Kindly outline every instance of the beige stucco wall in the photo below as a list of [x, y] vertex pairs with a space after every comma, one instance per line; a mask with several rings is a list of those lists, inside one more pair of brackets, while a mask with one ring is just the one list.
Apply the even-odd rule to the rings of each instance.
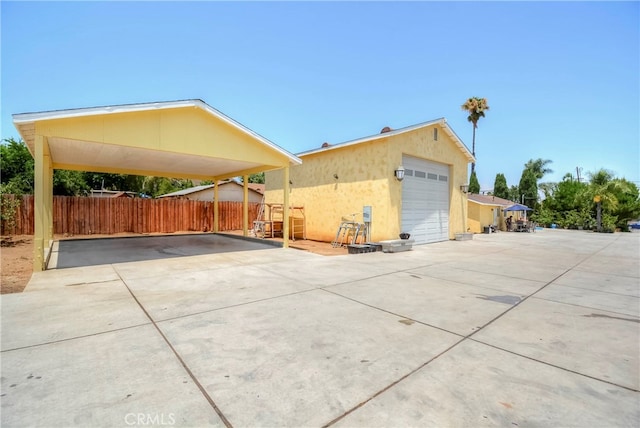
[[[231, 183], [226, 184], [219, 185], [219, 201], [226, 201], [243, 202], [243, 186]], [[258, 203], [262, 202], [262, 195], [250, 189], [248, 191], [248, 201], [251, 203]], [[211, 191], [211, 201], [213, 198], [213, 189], [207, 189]]]
[[[469, 201], [468, 214], [468, 227], [470, 232], [475, 233], [483, 233], [484, 227], [495, 224], [500, 230], [505, 230], [504, 217], [502, 211], [502, 207], [498, 205], [494, 206], [480, 204], [473, 201]], [[498, 214], [494, 223], [494, 210], [498, 210]]]
[[[295, 206], [304, 206], [305, 211], [307, 239], [329, 241], [333, 239], [342, 218], [357, 212], [356, 221], [362, 221], [363, 206], [370, 205], [372, 209], [371, 240], [376, 241], [397, 238], [400, 232], [402, 184], [394, 178], [394, 171], [402, 162], [404, 154], [450, 165], [450, 201], [449, 230], [451, 239], [458, 233], [466, 231], [467, 203], [465, 195], [460, 192], [459, 185], [467, 183], [467, 157], [441, 129], [438, 133], [438, 141], [433, 141], [433, 128], [438, 124], [408, 132], [390, 136], [382, 135], [375, 140], [300, 156], [304, 163], [290, 168], [290, 205]], [[265, 199], [267, 203], [282, 203], [283, 171], [277, 170], [266, 172], [265, 177], [266, 184]]]
[[[231, 184], [224, 184], [220, 185], [218, 192], [219, 201], [243, 202], [243, 188], [241, 185]], [[214, 187], [180, 196], [178, 198], [201, 201], [208, 201], [210, 202], [214, 200]], [[251, 203], [262, 203], [262, 195], [249, 189], [248, 194], [248, 201]]]

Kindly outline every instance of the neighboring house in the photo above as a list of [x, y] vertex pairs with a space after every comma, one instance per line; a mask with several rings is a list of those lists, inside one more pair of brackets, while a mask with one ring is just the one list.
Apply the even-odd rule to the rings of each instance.
[[[355, 220], [362, 222], [364, 207], [370, 207], [370, 241], [397, 239], [401, 232], [408, 232], [417, 244], [448, 240], [467, 230], [467, 199], [460, 186], [466, 185], [468, 164], [475, 159], [443, 118], [395, 130], [384, 128], [380, 134], [334, 145], [324, 144], [320, 148], [297, 154], [303, 164], [291, 167], [288, 179], [290, 184], [290, 206], [304, 207], [307, 238], [320, 241], [332, 241], [343, 218], [348, 219], [355, 213]], [[266, 203], [281, 203], [285, 177], [283, 170], [267, 171], [265, 177], [266, 184], [265, 199]], [[404, 167], [404, 180], [396, 179], [396, 171]]]
[[[214, 184], [209, 185], [201, 185], [158, 196], [158, 198], [170, 198], [185, 199], [203, 201], [214, 201]], [[243, 185], [234, 180], [220, 181], [218, 192], [219, 201], [226, 201], [243, 202]], [[248, 201], [254, 203], [258, 203], [262, 202], [264, 190], [264, 184], [248, 183]]]
[[124, 197], [128, 198], [132, 198], [136, 197], [137, 193], [130, 191], [123, 191], [101, 190], [90, 190], [90, 197], [97, 198], [120, 198]]
[[501, 198], [490, 195], [468, 194], [468, 231], [474, 233], [483, 233], [486, 226], [494, 226], [500, 230], [506, 230], [504, 209], [514, 204], [514, 202]]

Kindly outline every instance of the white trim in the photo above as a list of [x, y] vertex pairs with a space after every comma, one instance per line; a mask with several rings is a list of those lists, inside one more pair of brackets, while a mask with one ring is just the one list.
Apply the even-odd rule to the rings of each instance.
[[297, 156], [301, 157], [322, 152], [351, 146], [371, 141], [401, 134], [423, 128], [439, 124], [458, 147], [467, 157], [469, 162], [475, 162], [475, 159], [467, 147], [448, 124], [445, 118], [438, 119], [413, 125], [383, 133], [369, 136], [329, 146], [298, 153]]
[[505, 207], [509, 207], [510, 205], [505, 204], [493, 203], [489, 203], [481, 202], [468, 198], [468, 201], [474, 203], [485, 206]]
[[227, 116], [207, 104], [203, 101], [198, 99], [187, 100], [133, 104], [60, 110], [15, 114], [12, 115], [14, 124], [18, 125], [36, 122], [37, 121], [79, 117], [144, 111], [166, 109], [192, 107], [197, 107], [218, 118], [235, 128], [259, 141], [289, 158], [290, 162], [298, 165], [302, 163], [301, 159], [285, 150], [277, 145]]

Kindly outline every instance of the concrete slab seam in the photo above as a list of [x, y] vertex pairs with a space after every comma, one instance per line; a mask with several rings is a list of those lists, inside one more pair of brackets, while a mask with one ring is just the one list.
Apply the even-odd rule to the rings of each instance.
[[[474, 335], [505, 315], [518, 306], [530, 298], [533, 297], [549, 286], [563, 276], [569, 272], [573, 270], [578, 266], [593, 256], [594, 255], [589, 255], [576, 263], [549, 281], [537, 290], [521, 299], [520, 301], [505, 311], [486, 323], [477, 330], [469, 334], [466, 338], [470, 338]], [[593, 254], [596, 254], [604, 250], [608, 247], [612, 245], [615, 240], [602, 248]]]
[[[629, 279], [638, 279], [638, 277], [634, 276], [623, 275], [617, 274], [612, 274], [609, 276], [622, 278]], [[588, 270], [580, 269], [578, 266], [574, 271], [581, 272], [592, 274], [593, 272]]]
[[278, 299], [282, 298], [306, 293], [314, 291], [322, 288], [320, 287], [316, 287], [308, 289], [264, 298], [236, 304], [221, 307], [217, 308], [200, 311], [178, 316], [170, 317], [157, 320], [157, 322], [164, 322], [176, 320], [190, 317], [203, 314], [210, 313], [227, 309], [245, 306], [266, 301]]
[[597, 254], [610, 247], [614, 244], [621, 239], [621, 236], [616, 236], [615, 239], [609, 242], [603, 247], [598, 250], [598, 251], [591, 254], [582, 261], [581, 263], [583, 263], [596, 256]]
[[321, 427], [326, 428], [333, 425], [374, 399], [422, 369], [429, 364], [454, 348], [467, 339], [464, 337], [430, 359], [391, 383], [368, 398], [332, 420]]
[[[518, 276], [506, 275], [500, 273], [496, 271], [497, 272], [491, 272], [491, 274], [504, 278], [515, 279], [526, 279], [531, 281], [536, 282], [542, 283], [543, 281], [532, 280], [528, 278], [523, 278]], [[456, 267], [458, 270], [475, 273], [486, 274], [486, 271], [470, 269], [466, 268], [462, 269], [463, 268]], [[447, 262], [440, 265], [444, 267], [451, 263], [457, 263], [455, 262]], [[431, 277], [437, 280], [441, 278], [435, 277]], [[448, 281], [455, 282], [452, 279]], [[421, 274], [430, 277], [429, 275]], [[420, 269], [419, 267], [414, 269]], [[409, 270], [414, 270], [413, 268]]]
[[364, 306], [404, 319], [412, 321], [416, 323], [448, 333], [463, 338], [468, 337], [455, 332], [417, 320], [396, 313], [352, 298], [331, 290], [327, 290], [326, 288], [322, 288], [321, 290], [342, 298], [346, 299]]
[[[436, 280], [443, 280], [443, 278], [436, 276], [429, 275], [422, 272], [418, 274], [413, 272], [412, 275], [419, 275], [422, 277], [427, 277]], [[494, 288], [487, 285], [473, 285], [473, 286], [485, 289], [498, 291], [500, 292], [505, 291], [498, 288]], [[471, 285], [456, 279], [448, 278], [447, 277], [446, 281], [456, 284], [463, 285]], [[524, 279], [519, 277], [514, 277], [506, 275], [496, 274], [498, 273], [491, 273], [494, 275], [499, 277], [520, 280]], [[544, 284], [542, 281], [532, 280], [527, 280], [529, 281]], [[467, 270], [469, 272], [477, 272], [479, 271]], [[487, 273], [485, 272], [478, 272], [481, 273]]]
[[199, 390], [204, 397], [220, 418], [227, 428], [233, 428], [233, 426], [216, 404], [211, 396], [207, 392], [177, 351], [170, 342], [166, 336], [140, 302], [116, 269], [116, 273], [127, 289], [135, 301], [150, 321], [153, 326], [168, 346]]
[[[586, 288], [574, 285], [562, 284], [555, 284], [559, 287], [565, 287], [589, 292], [596, 291], [602, 293], [623, 297], [639, 299], [640, 301], [640, 297], [626, 294], [598, 289], [597, 290], [589, 288]], [[638, 279], [631, 277], [623, 277], [625, 278]], [[575, 269], [575, 271], [579, 271], [579, 269]], [[640, 279], [638, 284], [640, 287]]]
[[[545, 284], [533, 293], [525, 297], [516, 304], [512, 306], [489, 321], [475, 331], [463, 337], [458, 341], [434, 357], [422, 364], [418, 367], [387, 386], [373, 395], [323, 426], [325, 428], [334, 424], [372, 400], [401, 382], [419, 371], [438, 358], [467, 340], [471, 340], [476, 342], [483, 343], [470, 338], [474, 335], [481, 331], [494, 322], [515, 308], [520, 304], [545, 288], [574, 268], [579, 262]], [[401, 316], [388, 311], [359, 301], [354, 299], [326, 289], [322, 289], [329, 293], [334, 294], [369, 307], [401, 317]], [[441, 328], [429, 325], [419, 321], [413, 320], [418, 323], [460, 336], [459, 334], [447, 331]]]
[[[588, 306], [562, 301], [539, 297], [533, 297], [536, 299], [545, 301], [550, 302], [559, 303], [565, 305], [586, 309], [595, 310], [603, 312], [607, 312], [625, 316], [634, 316], [622, 312], [618, 312], [612, 309], [603, 309], [601, 308]], [[640, 298], [634, 296], [620, 295], [621, 296], [634, 299], [638, 299], [640, 303]], [[636, 320], [625, 319], [625, 320], [640, 323], [640, 317]], [[562, 286], [558, 284], [554, 284], [557, 286]]]
[[24, 346], [8, 349], [0, 351], [2, 353], [32, 348], [36, 348], [42, 346], [51, 345], [85, 338], [97, 336], [110, 333], [122, 331], [143, 326], [151, 324], [149, 323], [143, 323], [125, 327], [108, 330], [103, 331], [95, 333], [77, 336], [56, 340]]
[[570, 369], [563, 367], [541, 360], [525, 355], [488, 343], [482, 341], [477, 339], [470, 338], [468, 339], [472, 341], [484, 345], [488, 346], [495, 349], [520, 357], [542, 364], [564, 371], [571, 373], [594, 380], [605, 383], [610, 385], [628, 390], [632, 392], [640, 392], [640, 389], [636, 389], [609, 381], [605, 380], [586, 374]]

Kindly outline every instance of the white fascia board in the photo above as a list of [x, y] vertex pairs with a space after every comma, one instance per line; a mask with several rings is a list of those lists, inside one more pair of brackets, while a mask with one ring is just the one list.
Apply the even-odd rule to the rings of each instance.
[[195, 106], [195, 100], [185, 100], [181, 101], [159, 102], [136, 104], [131, 104], [73, 109], [59, 110], [41, 112], [14, 114], [12, 115], [14, 124], [28, 123], [45, 120], [68, 118], [87, 116], [110, 114], [152, 110], [157, 109], [165, 109]]
[[230, 125], [251, 136], [264, 144], [277, 151], [289, 158], [290, 162], [295, 165], [302, 164], [302, 160], [295, 155], [285, 150], [259, 134], [246, 127], [240, 123], [225, 115], [221, 112], [205, 103], [203, 100], [193, 100], [199, 104], [197, 106], [224, 121]]
[[508, 207], [510, 205], [504, 205], [499, 203], [495, 203], [481, 202], [471, 199], [468, 199], [469, 202], [475, 203], [479, 205], [486, 206], [504, 207]]
[[296, 154], [300, 156], [308, 155], [331, 150], [347, 147], [375, 140], [405, 133], [424, 127], [439, 123], [442, 119], [417, 124], [383, 133], [373, 135], [356, 139], [341, 143], [334, 144], [316, 149], [312, 149], [307, 151]]
[[122, 113], [166, 109], [190, 107], [197, 107], [218, 118], [244, 133], [249, 135], [257, 140], [289, 158], [290, 162], [295, 165], [302, 163], [301, 159], [283, 149], [277, 145], [236, 121], [210, 106], [200, 99], [134, 104], [72, 109], [30, 113], [12, 114], [14, 125], [32, 123], [37, 121], [89, 116]]
[[341, 148], [347, 147], [379, 139], [397, 135], [438, 124], [440, 124], [454, 142], [465, 154], [470, 162], [476, 161], [468, 149], [447, 123], [445, 118], [438, 119], [413, 125], [383, 133], [373, 135], [337, 144], [322, 148], [314, 149], [296, 154], [299, 156], [304, 156]]
[[440, 120], [443, 128], [452, 139], [455, 143], [467, 157], [469, 162], [476, 162], [476, 160], [472, 153], [457, 135], [454, 130], [450, 127], [444, 118]]

